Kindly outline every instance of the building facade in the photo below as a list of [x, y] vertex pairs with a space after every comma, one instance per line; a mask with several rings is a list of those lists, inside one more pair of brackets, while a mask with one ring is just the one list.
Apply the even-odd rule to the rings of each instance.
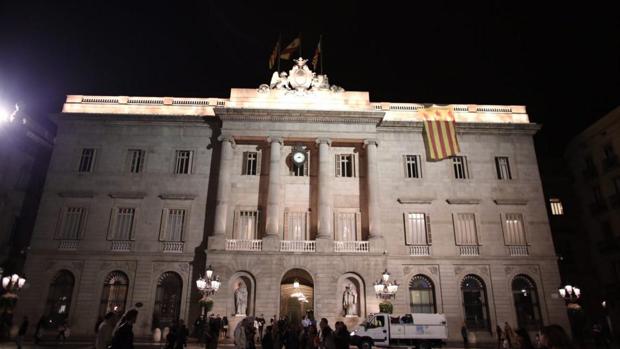
[[[372, 285], [386, 269], [401, 284], [393, 302], [395, 315], [410, 312], [438, 312], [447, 314], [451, 340], [460, 338], [460, 326], [465, 320], [475, 341], [491, 341], [497, 322], [535, 329], [545, 323], [567, 324], [564, 302], [556, 295], [560, 280], [532, 138], [539, 127], [530, 122], [523, 106], [452, 105], [461, 152], [458, 156], [439, 161], [427, 161], [420, 104], [370, 102], [368, 92], [346, 92], [319, 79], [306, 83], [303, 71], [310, 71], [300, 64], [289, 82], [280, 80], [256, 89], [232, 89], [230, 99], [200, 98], [69, 96], [58, 119], [58, 133], [26, 271], [32, 286], [21, 294], [20, 309], [34, 318], [44, 315], [66, 318], [75, 334], [92, 335], [96, 318], [111, 310], [122, 311], [137, 302], [143, 303], [135, 330], [145, 336], [178, 316], [192, 322], [200, 312], [195, 281], [209, 264], [220, 277], [222, 287], [214, 296], [213, 312], [228, 316], [233, 324], [246, 315], [302, 317], [310, 309], [316, 318], [345, 321], [350, 327], [380, 308]], [[296, 165], [292, 153], [302, 152], [306, 157]]]
[[620, 108], [616, 108], [575, 137], [569, 144], [565, 153], [565, 157], [574, 181], [574, 189], [580, 204], [580, 214], [584, 230], [581, 234], [588, 236], [591, 243], [580, 248], [588, 247], [586, 253], [591, 256], [595, 269], [590, 272], [598, 281], [592, 292], [589, 313], [593, 314], [593, 321], [606, 321], [615, 334], [616, 338], [620, 338], [620, 282], [620, 214], [620, 162], [617, 153], [620, 148]]

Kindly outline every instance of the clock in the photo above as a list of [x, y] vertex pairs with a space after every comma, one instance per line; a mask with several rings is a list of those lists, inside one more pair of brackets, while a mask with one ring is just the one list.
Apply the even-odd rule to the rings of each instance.
[[301, 151], [295, 151], [292, 155], [293, 162], [298, 166], [304, 163], [306, 159], [306, 155], [305, 152]]

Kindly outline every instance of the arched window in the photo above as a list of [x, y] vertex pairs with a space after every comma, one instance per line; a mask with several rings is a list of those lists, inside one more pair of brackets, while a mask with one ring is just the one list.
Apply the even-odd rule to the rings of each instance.
[[73, 274], [67, 270], [62, 270], [57, 273], [53, 279], [49, 289], [45, 312], [46, 315], [51, 322], [58, 325], [64, 322], [68, 317], [71, 305], [72, 297], [75, 281]]
[[488, 304], [485, 285], [482, 279], [475, 275], [470, 275], [465, 276], [461, 283], [461, 287], [465, 317], [465, 321], [468, 328], [472, 330], [486, 330], [490, 329], [489, 313], [488, 308]]
[[182, 279], [176, 272], [165, 272], [160, 277], [157, 286], [153, 315], [152, 328], [160, 328], [169, 327], [179, 318], [180, 312], [182, 289]]
[[114, 271], [109, 273], [105, 279], [102, 293], [99, 314], [102, 318], [107, 312], [124, 313], [126, 304], [128, 288], [129, 284], [127, 275], [120, 271]]
[[517, 275], [512, 282], [512, 291], [517, 317], [518, 327], [533, 330], [539, 329], [542, 325], [542, 321], [538, 295], [534, 281], [526, 275]]
[[436, 311], [434, 288], [432, 281], [424, 275], [417, 274], [412, 278], [409, 284], [410, 300], [411, 300], [410, 307], [412, 313], [435, 313]]

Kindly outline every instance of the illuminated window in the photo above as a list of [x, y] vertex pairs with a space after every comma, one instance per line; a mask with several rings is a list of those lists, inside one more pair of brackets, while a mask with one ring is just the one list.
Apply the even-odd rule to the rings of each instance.
[[550, 204], [552, 215], [562, 215], [564, 214], [563, 210], [563, 206], [561, 200], [557, 198], [551, 198], [550, 200]]
[[504, 227], [504, 232], [505, 244], [510, 246], [519, 245], [526, 245], [526, 242], [524, 229], [523, 216], [520, 214], [509, 214], [505, 214]]
[[114, 271], [107, 275], [104, 281], [103, 290], [101, 296], [99, 314], [102, 318], [109, 312], [113, 312], [119, 315], [119, 316], [124, 313], [127, 299], [128, 288], [129, 284], [127, 275], [120, 271]]

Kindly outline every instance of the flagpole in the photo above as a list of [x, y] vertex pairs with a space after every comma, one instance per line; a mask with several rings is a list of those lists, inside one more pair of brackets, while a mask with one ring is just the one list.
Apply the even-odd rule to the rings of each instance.
[[323, 55], [322, 40], [322, 35], [320, 35], [319, 46], [320, 64], [321, 68], [320, 69], [320, 74], [323, 75]]
[[302, 57], [302, 36], [300, 32], [298, 36], [300, 41], [299, 48], [299, 56]]
[[277, 52], [276, 52], [278, 59], [277, 70], [279, 73], [280, 69], [280, 63], [281, 57], [280, 59], [281, 45], [281, 33], [279, 33], [278, 41], [276, 45], [277, 45]]

